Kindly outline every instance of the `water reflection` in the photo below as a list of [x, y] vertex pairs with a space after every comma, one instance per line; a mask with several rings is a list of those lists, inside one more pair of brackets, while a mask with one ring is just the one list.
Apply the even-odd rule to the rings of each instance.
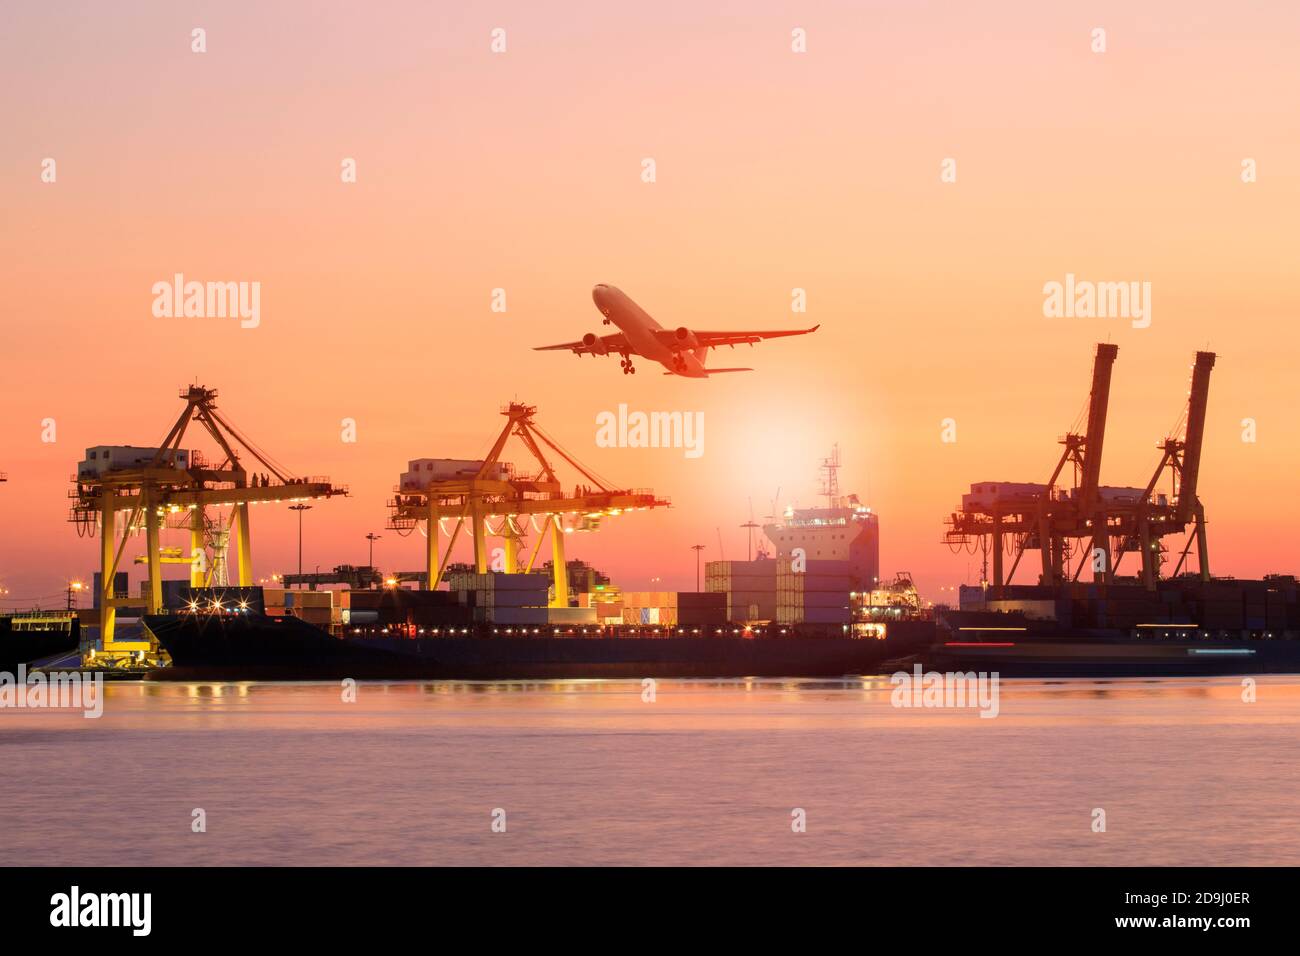
[[[0, 814], [6, 821], [8, 859], [39, 852], [43, 862], [88, 865], [126, 864], [735, 863], [1090, 863], [1115, 865], [1300, 864], [1300, 832], [1295, 827], [1295, 767], [1300, 761], [1300, 678], [1256, 677], [1256, 702], [1245, 702], [1240, 679], [1009, 680], [1002, 683], [999, 717], [982, 720], [974, 710], [894, 709], [886, 675], [831, 679], [660, 680], [649, 703], [639, 681], [360, 682], [354, 704], [345, 701], [341, 682], [108, 684], [102, 720], [68, 713], [0, 711], [0, 747], [25, 773], [0, 775]], [[83, 827], [72, 841], [49, 841], [50, 812], [69, 820], [96, 820], [105, 806], [149, 806], [149, 840], [122, 840], [115, 828]], [[509, 808], [510, 840], [485, 837], [489, 808]], [[1111, 834], [1101, 841], [1089, 830], [1088, 808], [1107, 807]], [[790, 807], [808, 809], [808, 839], [790, 840]], [[188, 828], [196, 805], [207, 810], [210, 831], [198, 842]]]

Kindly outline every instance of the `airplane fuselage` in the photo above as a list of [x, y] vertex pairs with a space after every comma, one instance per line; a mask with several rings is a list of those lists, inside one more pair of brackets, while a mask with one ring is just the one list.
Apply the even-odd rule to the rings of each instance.
[[593, 300], [602, 315], [622, 332], [635, 353], [649, 360], [658, 362], [671, 373], [688, 377], [707, 378], [708, 374], [701, 359], [708, 350], [684, 350], [676, 352], [665, 344], [656, 333], [662, 330], [662, 326], [618, 288], [600, 283], [593, 288]]

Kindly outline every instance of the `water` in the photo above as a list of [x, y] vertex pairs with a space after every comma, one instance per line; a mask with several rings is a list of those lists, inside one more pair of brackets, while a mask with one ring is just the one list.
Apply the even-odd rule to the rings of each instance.
[[[1244, 703], [1240, 680], [1003, 681], [1000, 717], [982, 720], [975, 711], [895, 710], [886, 680], [660, 681], [654, 703], [643, 703], [638, 682], [444, 683], [362, 683], [355, 703], [343, 703], [339, 684], [109, 684], [99, 721], [64, 712], [0, 710], [0, 823], [6, 864], [308, 864], [1147, 864], [1300, 864], [1300, 677], [1259, 677], [1256, 703]], [[1106, 810], [1107, 833], [1091, 832], [1093, 807]], [[806, 810], [807, 833], [791, 832], [793, 808]], [[493, 808], [506, 811], [506, 833], [491, 832]], [[206, 811], [207, 832], [191, 832], [193, 809]]]

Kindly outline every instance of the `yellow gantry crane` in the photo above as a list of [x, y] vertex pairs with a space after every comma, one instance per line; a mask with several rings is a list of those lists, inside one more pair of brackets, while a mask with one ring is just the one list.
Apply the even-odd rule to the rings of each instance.
[[[68, 493], [74, 502], [70, 518], [83, 536], [101, 535], [100, 626], [104, 656], [110, 659], [150, 650], [137, 641], [115, 641], [116, 610], [120, 607], [143, 607], [146, 613], [157, 614], [163, 609], [161, 564], [189, 562], [191, 586], [223, 582], [213, 580], [213, 568], [224, 568], [224, 554], [212, 563], [207, 560], [207, 546], [216, 538], [224, 543], [227, 534], [235, 543], [238, 586], [252, 586], [250, 504], [328, 498], [348, 491], [323, 477], [297, 477], [274, 461], [229, 423], [216, 408], [217, 390], [195, 385], [179, 391], [186, 406], [159, 447], [143, 449], [124, 446], [102, 446], [89, 450], [74, 479], [77, 487]], [[147, 536], [144, 561], [148, 566], [148, 590], [143, 598], [119, 597], [112, 585], [128, 538], [142, 528]], [[223, 458], [213, 465], [198, 453], [181, 448], [190, 422], [198, 422], [215, 441]], [[159, 536], [164, 526], [190, 530], [190, 555], [186, 559], [174, 548], [163, 549]], [[207, 509], [231, 506], [229, 525], [211, 518]], [[119, 532], [118, 514], [129, 513]]]
[[[500, 537], [505, 541], [503, 571], [517, 574], [521, 544], [530, 524], [540, 535], [524, 570], [531, 571], [548, 532], [551, 536], [554, 594], [550, 606], [565, 607], [569, 599], [564, 536], [577, 530], [594, 531], [602, 519], [629, 511], [669, 506], [669, 501], [646, 489], [616, 489], [579, 462], [537, 425], [536, 407], [512, 402], [501, 411], [508, 421], [474, 474], [440, 477], [398, 486], [390, 507], [389, 529], [407, 535], [424, 520], [427, 534], [427, 588], [438, 588], [460, 533], [469, 523], [477, 573], [488, 571], [487, 538]], [[499, 460], [511, 435], [517, 436], [538, 465], [536, 476], [515, 475], [513, 467]], [[574, 468], [591, 485], [578, 485], [567, 495], [543, 449], [547, 448]], [[455, 516], [455, 524], [449, 532], [445, 551], [441, 548], [442, 521]], [[570, 526], [564, 527], [565, 515], [569, 515]]]

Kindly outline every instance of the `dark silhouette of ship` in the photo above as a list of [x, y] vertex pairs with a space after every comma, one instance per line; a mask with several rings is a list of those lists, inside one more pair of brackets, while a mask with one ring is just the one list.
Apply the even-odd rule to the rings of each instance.
[[76, 649], [80, 640], [79, 620], [72, 612], [32, 612], [0, 617], [0, 672], [15, 673], [20, 663], [26, 664]]
[[[481, 625], [456, 636], [418, 637], [336, 637], [297, 618], [249, 614], [197, 614], [145, 616], [144, 623], [170, 657], [173, 665], [150, 673], [156, 679], [446, 679], [479, 680], [696, 677], [705, 678], [842, 676], [877, 672], [881, 661], [920, 645], [905, 643], [902, 629], [895, 641], [800, 633], [788, 628], [786, 634], [645, 637], [508, 635], [492, 634]], [[917, 622], [922, 640], [932, 631], [933, 624]]]

